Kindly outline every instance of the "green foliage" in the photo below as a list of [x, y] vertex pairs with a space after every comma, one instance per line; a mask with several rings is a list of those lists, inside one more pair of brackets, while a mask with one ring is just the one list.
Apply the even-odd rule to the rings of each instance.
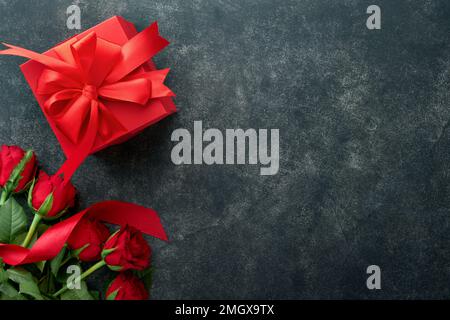
[[64, 246], [62, 250], [60, 252], [50, 263], [51, 273], [56, 277], [63, 261], [66, 253], [66, 246]]
[[119, 289], [117, 289], [106, 297], [106, 300], [115, 300], [116, 297], [119, 291]]
[[95, 300], [94, 298], [89, 291], [85, 282], [83, 280], [80, 284], [80, 289], [67, 290], [67, 291], [62, 294], [61, 295], [61, 300]]
[[22, 295], [21, 295], [17, 289], [13, 287], [10, 283], [6, 282], [0, 284], [0, 300], [26, 300], [26, 298]]
[[10, 280], [15, 283], [19, 285], [19, 293], [25, 295], [29, 296], [37, 300], [43, 300], [44, 298], [41, 293], [37, 284], [37, 281], [30, 272], [24, 269], [20, 268], [11, 268], [6, 271]]
[[152, 284], [154, 269], [151, 267], [141, 271], [136, 271], [135, 273], [143, 282], [146, 288], [150, 289], [152, 285]]
[[53, 203], [53, 193], [50, 193], [40, 207], [36, 213], [42, 216], [46, 216], [49, 211], [51, 210]]
[[0, 257], [0, 284], [6, 282], [8, 280], [8, 276], [5, 270], [4, 269], [4, 264], [1, 259]]
[[20, 234], [26, 230], [27, 224], [27, 218], [23, 209], [12, 196], [7, 201], [3, 206], [0, 206], [0, 242], [5, 243], [13, 243], [16, 237]]

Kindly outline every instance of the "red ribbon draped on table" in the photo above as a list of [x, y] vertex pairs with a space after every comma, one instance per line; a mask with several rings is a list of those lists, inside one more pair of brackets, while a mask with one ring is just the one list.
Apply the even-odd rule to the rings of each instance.
[[157, 24], [153, 24], [132, 38], [122, 46], [107, 41], [97, 36], [94, 31], [83, 37], [74, 37], [54, 49], [55, 57], [45, 54], [36, 53], [29, 50], [6, 44], [8, 49], [0, 51], [1, 55], [13, 55], [25, 57], [42, 64], [46, 67], [39, 78], [37, 93], [47, 97], [44, 108], [48, 116], [52, 118], [58, 128], [77, 148], [70, 154], [58, 173], [63, 175], [66, 182], [70, 179], [76, 170], [90, 153], [98, 136], [106, 141], [116, 133], [126, 130], [121, 123], [105, 105], [102, 101], [113, 100], [146, 105], [149, 99], [166, 97], [175, 95], [163, 83], [169, 69], [162, 70], [134, 72], [170, 43], [159, 35]]
[[0, 244], [0, 256], [5, 263], [13, 266], [49, 260], [53, 259], [62, 249], [69, 238], [72, 232], [81, 220], [85, 217], [94, 218], [104, 222], [123, 226], [128, 225], [132, 226], [144, 233], [166, 241], [167, 237], [157, 214], [154, 210], [133, 204], [116, 201], [106, 201], [98, 203], [83, 211], [49, 228], [38, 239], [30, 249], [25, 248], [17, 245], [5, 244]]

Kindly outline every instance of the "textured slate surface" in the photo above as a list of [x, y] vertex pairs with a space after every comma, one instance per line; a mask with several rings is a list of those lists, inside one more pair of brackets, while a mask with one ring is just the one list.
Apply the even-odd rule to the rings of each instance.
[[[160, 214], [172, 241], [169, 245], [149, 238], [154, 250], [155, 282], [151, 293], [154, 299], [242, 298], [448, 298], [450, 294], [450, 141], [449, 75], [450, 65], [449, 31], [450, 2], [446, 0], [403, 1], [315, 0], [253, 1], [209, 0], [179, 1], [168, 0], [138, 1], [78, 1], [82, 11], [82, 27], [86, 29], [113, 15], [122, 15], [142, 29], [151, 21], [158, 20], [163, 33], [173, 44], [156, 58], [157, 66], [173, 68], [168, 83], [177, 94], [178, 114], [148, 129], [128, 142], [101, 152], [87, 160], [73, 179], [80, 193], [81, 207], [106, 199], [126, 200], [155, 208]], [[261, 177], [256, 166], [175, 166], [170, 162], [171, 132], [177, 128], [193, 129], [193, 120], [202, 120], [205, 128], [280, 128], [280, 173], [275, 176]], [[44, 168], [54, 172], [63, 161], [62, 153], [17, 66], [23, 59], [3, 56], [0, 60], [0, 93], [1, 99], [0, 142], [35, 148]], [[0, 40], [42, 52], [75, 33], [66, 28], [66, 9], [72, 1], [48, 1], [0, 0]], [[367, 291], [365, 269], [370, 263], [382, 267], [382, 291]], [[382, 7], [382, 31], [370, 31], [365, 27], [366, 9], [372, 3]], [[101, 282], [104, 275], [99, 273], [94, 281]]]

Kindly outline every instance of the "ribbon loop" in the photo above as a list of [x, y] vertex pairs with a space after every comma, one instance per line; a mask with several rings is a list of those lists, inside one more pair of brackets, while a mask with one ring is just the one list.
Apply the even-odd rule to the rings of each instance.
[[121, 58], [113, 70], [106, 79], [106, 83], [112, 83], [120, 80], [140, 66], [149, 60], [168, 45], [169, 43], [166, 39], [162, 38], [159, 34], [157, 22], [156, 22], [132, 38], [122, 47], [121, 54]]

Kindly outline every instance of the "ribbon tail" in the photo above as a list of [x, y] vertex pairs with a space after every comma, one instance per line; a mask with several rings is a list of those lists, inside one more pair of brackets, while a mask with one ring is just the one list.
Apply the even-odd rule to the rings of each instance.
[[7, 44], [3, 43], [8, 49], [0, 51], [0, 55], [8, 55], [19, 56], [33, 60], [40, 63], [53, 70], [71, 76], [69, 75], [77, 74], [78, 69], [62, 61], [44, 54], [40, 54], [26, 49]]
[[90, 210], [89, 217], [94, 218], [107, 223], [123, 226], [128, 225], [132, 226], [144, 233], [164, 241], [169, 241], [162, 225], [159, 217], [156, 211], [139, 205], [120, 201], [105, 201], [93, 205]]
[[29, 250], [23, 247], [17, 245], [7, 244], [0, 244], [0, 256], [5, 263], [13, 266], [22, 264], [22, 263], [27, 257], [29, 253]]
[[69, 182], [71, 178], [80, 165], [81, 165], [91, 152], [95, 142], [99, 125], [99, 115], [98, 102], [93, 100], [90, 112], [90, 119], [89, 119], [86, 131], [76, 151], [69, 155], [65, 162], [58, 171], [56, 175], [63, 175], [65, 183]]

